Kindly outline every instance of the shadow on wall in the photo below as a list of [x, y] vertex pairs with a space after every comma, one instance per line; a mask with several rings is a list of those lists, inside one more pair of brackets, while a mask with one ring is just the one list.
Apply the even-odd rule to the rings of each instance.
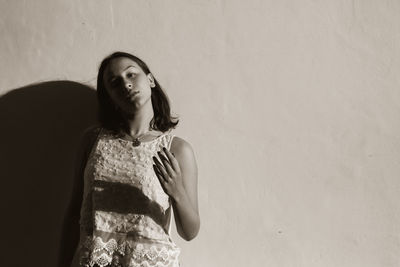
[[55, 81], [31, 85], [14, 90], [0, 97], [0, 175], [2, 184], [0, 188], [0, 202], [2, 217], [0, 225], [2, 242], [6, 249], [0, 266], [33, 266], [48, 267], [56, 266], [61, 228], [64, 214], [72, 187], [73, 164], [81, 134], [85, 128], [96, 123], [97, 102], [94, 90], [87, 86], [71, 81]]

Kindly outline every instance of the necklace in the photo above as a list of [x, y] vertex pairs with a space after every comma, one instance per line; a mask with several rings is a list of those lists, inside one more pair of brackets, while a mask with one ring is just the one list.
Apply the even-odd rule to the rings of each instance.
[[140, 138], [149, 133], [150, 132], [146, 132], [138, 136], [133, 138], [132, 142], [132, 146], [136, 147], [140, 145], [142, 143], [140, 139]]
[[142, 142], [138, 139], [143, 135], [140, 135], [140, 136], [133, 139], [132, 141], [132, 145], [135, 147], [139, 146], [141, 143]]
[[135, 137], [132, 137], [131, 135], [124, 133], [123, 132], [123, 136], [128, 137], [132, 142], [132, 146], [136, 147], [141, 145], [142, 141], [139, 139], [141, 138], [150, 132], [149, 130], [148, 132], [146, 132]]

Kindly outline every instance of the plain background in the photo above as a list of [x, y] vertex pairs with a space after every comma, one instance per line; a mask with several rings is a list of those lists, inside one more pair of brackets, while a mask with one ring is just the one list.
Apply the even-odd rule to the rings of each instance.
[[145, 61], [170, 97], [174, 113], [180, 116], [180, 124], [175, 133], [192, 143], [199, 166], [199, 200], [201, 215], [201, 232], [192, 242], [185, 242], [174, 233], [175, 241], [182, 247], [181, 266], [200, 267], [235, 266], [364, 267], [400, 266], [400, 0], [281, 1], [251, 0], [128, 1], [92, 0], [5, 1], [0, 2], [0, 58], [1, 180], [3, 266], [54, 266], [62, 217], [71, 187], [73, 160], [80, 132], [95, 120], [95, 86], [98, 65], [105, 56], [117, 50], [134, 53]]

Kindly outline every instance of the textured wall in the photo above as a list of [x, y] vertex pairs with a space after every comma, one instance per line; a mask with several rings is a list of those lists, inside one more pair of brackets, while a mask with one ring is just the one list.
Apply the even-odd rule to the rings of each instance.
[[[97, 67], [102, 58], [114, 50], [125, 50], [137, 54], [146, 61], [169, 95], [175, 112], [180, 115], [181, 123], [176, 133], [190, 141], [196, 152], [199, 168], [199, 191], [202, 225], [200, 235], [190, 243], [174, 238], [182, 248], [182, 266], [241, 266], [362, 267], [400, 266], [400, 58], [400, 2], [396, 0], [280, 1], [251, 0], [187, 1], [109, 1], [90, 0], [4, 1], [0, 2], [0, 95], [23, 87], [23, 103], [15, 97], [11, 105], [6, 94], [0, 100], [0, 109], [8, 112], [1, 116], [4, 121], [18, 118], [20, 124], [33, 127], [12, 128], [15, 133], [24, 131], [19, 140], [12, 134], [5, 136], [15, 142], [29, 137], [35, 126], [25, 115], [28, 106], [37, 104], [27, 95], [37, 95], [34, 87], [25, 87], [35, 82], [43, 90], [41, 82], [66, 80], [79, 83], [82, 90], [95, 84]], [[33, 253], [32, 246], [46, 230], [38, 233], [35, 227], [27, 228], [29, 217], [26, 224], [20, 223], [15, 236], [25, 244], [24, 258], [10, 257], [8, 266], [28, 266], [20, 261], [42, 262], [36, 266], [53, 266], [54, 251]], [[46, 217], [61, 208], [45, 204], [61, 198], [63, 204], [68, 193], [69, 169], [76, 138], [59, 151], [59, 156], [64, 155], [62, 168], [52, 180], [59, 193], [49, 195], [50, 201], [42, 201], [37, 210], [47, 209]], [[62, 101], [69, 88], [64, 85], [57, 97], [52, 95], [58, 87], [49, 87], [40, 94], [41, 98]], [[78, 124], [77, 114], [67, 126], [81, 128], [92, 118], [84, 103], [79, 106], [86, 115], [85, 123]], [[19, 166], [18, 157], [2, 156], [1, 163]], [[36, 182], [47, 165], [30, 166], [37, 177], [32, 177]], [[8, 207], [7, 212], [12, 212], [12, 207], [22, 208], [26, 197], [22, 193], [17, 203]], [[49, 230], [56, 236], [61, 220], [57, 217]], [[18, 249], [19, 240], [13, 240], [9, 250]], [[41, 136], [47, 148], [54, 146]], [[17, 117], [12, 110], [23, 108]], [[58, 178], [65, 187], [56, 187]], [[71, 95], [66, 101], [74, 102]]]

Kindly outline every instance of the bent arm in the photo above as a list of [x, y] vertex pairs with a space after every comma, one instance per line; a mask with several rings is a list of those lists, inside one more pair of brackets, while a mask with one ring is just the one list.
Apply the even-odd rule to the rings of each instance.
[[200, 226], [200, 219], [198, 205], [197, 178], [198, 175], [197, 166], [193, 150], [189, 143], [178, 137], [174, 137], [170, 151], [175, 154], [176, 159], [178, 160], [182, 177], [184, 190], [178, 196], [174, 197], [173, 202], [174, 216], [178, 233], [183, 238], [188, 241], [197, 236]]
[[73, 259], [79, 240], [80, 229], [79, 228], [80, 210], [83, 198], [83, 174], [90, 151], [96, 139], [99, 128], [91, 127], [84, 132], [79, 146], [75, 160], [74, 178], [70, 201], [65, 212], [61, 235], [60, 245], [58, 259], [58, 267], [69, 267]]

